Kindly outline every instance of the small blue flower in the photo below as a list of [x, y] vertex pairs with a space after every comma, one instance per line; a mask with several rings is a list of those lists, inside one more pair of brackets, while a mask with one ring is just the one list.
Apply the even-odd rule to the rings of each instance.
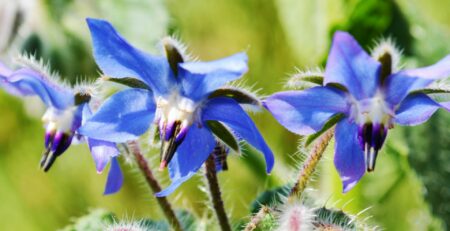
[[[72, 143], [75, 138], [83, 138], [77, 132], [77, 130], [85, 120], [91, 116], [91, 112], [88, 103], [90, 99], [89, 95], [82, 92], [76, 92], [71, 88], [51, 77], [47, 70], [36, 70], [32, 68], [23, 68], [14, 71], [0, 63], [0, 86], [8, 92], [14, 95], [22, 97], [27, 96], [37, 96], [46, 104], [47, 109], [42, 119], [46, 127], [45, 138], [45, 150], [40, 164], [44, 171], [48, 171], [58, 156], [62, 155]], [[118, 166], [117, 157], [119, 153], [114, 143], [84, 137], [87, 141], [96, 164], [97, 172], [102, 172], [109, 160], [112, 160], [111, 166], [105, 191], [106, 194], [117, 192], [120, 188], [123, 181], [123, 177]], [[35, 63], [35, 60], [29, 61]]]
[[441, 103], [437, 102], [419, 90], [429, 86], [433, 81], [447, 77], [450, 73], [450, 56], [446, 57], [437, 63], [428, 67], [392, 72], [392, 57], [387, 53], [377, 61], [364, 51], [350, 34], [343, 32], [335, 32], [324, 76], [323, 86], [314, 87], [303, 91], [289, 91], [277, 93], [269, 97], [263, 102], [265, 106], [283, 126], [292, 132], [302, 135], [308, 135], [320, 131], [326, 122], [338, 115], [344, 115], [336, 125], [335, 136], [336, 137], [334, 162], [343, 183], [343, 191], [347, 192], [358, 182], [365, 172], [374, 170], [376, 157], [384, 142], [389, 129], [395, 124], [412, 126], [426, 122], [439, 107], [450, 111], [449, 102]]
[[[220, 121], [220, 127], [225, 127], [230, 129], [239, 137], [245, 140], [265, 155], [267, 166], [267, 173], [271, 171], [274, 162], [273, 155], [250, 118], [236, 100], [218, 89], [228, 82], [240, 78], [247, 70], [247, 55], [241, 53], [219, 60], [208, 62], [186, 62], [178, 44], [172, 39], [163, 40], [167, 57], [150, 55], [135, 48], [125, 41], [108, 22], [96, 19], [86, 19], [91, 32], [95, 60], [105, 75], [115, 79], [121, 79], [126, 82], [132, 78], [145, 84], [139, 88], [132, 88], [121, 91], [111, 96], [87, 122], [80, 128], [80, 132], [87, 136], [112, 142], [124, 142], [137, 139], [148, 130], [152, 123], [158, 127], [162, 143], [161, 150], [161, 169], [168, 165], [172, 183], [168, 188], [158, 193], [157, 196], [165, 196], [171, 193], [181, 184], [195, 174], [211, 153], [216, 146], [216, 140], [208, 121]], [[228, 89], [228, 93], [244, 93], [237, 90]]]

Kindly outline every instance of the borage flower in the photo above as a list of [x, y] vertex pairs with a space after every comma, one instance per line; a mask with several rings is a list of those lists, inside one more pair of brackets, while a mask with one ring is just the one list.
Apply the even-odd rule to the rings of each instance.
[[20, 59], [28, 66], [14, 71], [0, 63], [0, 86], [8, 92], [17, 96], [38, 96], [48, 108], [42, 118], [46, 128], [45, 137], [45, 150], [39, 165], [44, 171], [48, 171], [58, 157], [64, 153], [69, 147], [74, 139], [86, 139], [95, 162], [97, 171], [101, 173], [111, 158], [112, 161], [105, 190], [105, 194], [113, 193], [119, 190], [123, 181], [123, 177], [116, 158], [119, 153], [114, 143], [83, 137], [78, 134], [77, 130], [86, 119], [92, 115], [90, 110], [89, 103], [91, 96], [89, 92], [86, 88], [80, 86], [74, 89], [59, 81], [59, 77], [48, 73], [48, 69], [41, 62], [37, 63], [33, 58], [24, 57]]
[[157, 196], [166, 196], [176, 189], [179, 185], [190, 178], [203, 164], [216, 146], [216, 140], [213, 133], [223, 142], [239, 152], [233, 132], [264, 154], [269, 173], [273, 165], [273, 155], [250, 118], [238, 103], [260, 103], [257, 99], [237, 88], [220, 88], [228, 82], [240, 78], [247, 70], [247, 56], [241, 53], [219, 60], [208, 62], [186, 62], [186, 57], [180, 52], [181, 48], [173, 39], [168, 38], [163, 41], [166, 57], [147, 54], [135, 48], [125, 41], [107, 21], [87, 18], [92, 37], [94, 57], [101, 70], [112, 80], [137, 87], [120, 91], [109, 98], [80, 130], [83, 135], [113, 142], [125, 142], [137, 139], [148, 130], [153, 122], [159, 130], [161, 145], [161, 169], [168, 165], [172, 183], [168, 188], [158, 193]]
[[397, 54], [394, 49], [386, 49], [376, 50], [374, 58], [370, 57], [348, 33], [342, 32], [335, 32], [323, 80], [323, 86], [318, 86], [302, 91], [290, 91], [273, 94], [263, 102], [265, 106], [283, 126], [292, 132], [302, 135], [309, 135], [320, 131], [328, 121], [337, 121], [335, 133], [336, 138], [334, 163], [343, 182], [343, 191], [347, 192], [359, 181], [366, 171], [374, 171], [376, 157], [384, 142], [389, 129], [395, 124], [412, 126], [425, 122], [440, 106], [450, 111], [449, 102], [439, 103], [420, 90], [428, 86], [435, 80], [447, 77], [450, 73], [450, 56], [429, 67], [407, 70], [395, 71]]

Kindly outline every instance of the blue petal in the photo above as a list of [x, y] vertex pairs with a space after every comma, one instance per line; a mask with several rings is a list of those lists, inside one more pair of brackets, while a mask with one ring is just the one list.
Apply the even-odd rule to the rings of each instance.
[[134, 140], [147, 131], [153, 120], [155, 111], [156, 108], [150, 91], [142, 89], [128, 89], [117, 93], [110, 97], [88, 121], [79, 129], [79, 133], [88, 137], [96, 139], [118, 143]]
[[342, 91], [329, 87], [316, 87], [302, 91], [289, 91], [277, 93], [267, 98], [263, 103], [265, 107], [269, 110], [278, 121], [280, 123], [290, 131], [302, 135], [308, 135], [319, 131], [330, 118], [337, 113], [348, 113], [349, 107], [345, 95]]
[[5, 65], [1, 62], [0, 63], [0, 76], [2, 76], [6, 77], [10, 75], [10, 73], [11, 75], [13, 71], [10, 69]]
[[[407, 97], [404, 101], [402, 101], [396, 113], [395, 118], [395, 122], [401, 125], [406, 125], [411, 126], [420, 124], [426, 122], [434, 113], [438, 109], [443, 106], [433, 100], [425, 94], [421, 93], [416, 94], [412, 94]], [[450, 110], [450, 107], [445, 109]]]
[[53, 107], [62, 110], [74, 104], [74, 96], [70, 90], [51, 81], [46, 77], [39, 73], [30, 69], [23, 68], [19, 70], [15, 71], [7, 77], [2, 80], [6, 81], [10, 89], [14, 91], [17, 95], [26, 96], [31, 96], [35, 95], [39, 96], [44, 103], [49, 107]]
[[169, 195], [173, 192], [183, 183], [192, 177], [195, 173], [196, 172], [191, 172], [187, 175], [179, 178], [174, 179], [168, 187], [161, 191], [155, 194], [156, 197], [165, 197]]
[[119, 151], [117, 148], [115, 143], [88, 138], [87, 141], [92, 155], [94, 159], [94, 161], [96, 165], [96, 169], [98, 173], [101, 173], [107, 164], [111, 159], [111, 158], [115, 157], [119, 155]]
[[357, 99], [362, 99], [371, 97], [375, 94], [379, 80], [379, 76], [381, 64], [374, 60], [365, 52], [351, 35], [345, 32], [338, 32], [335, 33], [332, 44], [326, 67], [325, 74], [324, 84], [333, 83], [337, 83], [342, 85], [347, 88], [352, 95]]
[[109, 172], [107, 179], [107, 182], [105, 188], [104, 195], [112, 194], [118, 192], [122, 186], [123, 185], [124, 177], [120, 168], [120, 166], [118, 162], [117, 157], [113, 157], [111, 161], [111, 164]]
[[235, 132], [243, 139], [245, 140], [264, 155], [266, 162], [266, 171], [269, 172], [273, 169], [274, 160], [273, 153], [267, 145], [260, 133], [251, 119], [241, 107], [237, 102], [232, 99], [223, 97], [218, 97], [210, 100], [205, 106], [202, 113], [202, 121], [213, 120], [222, 122], [229, 127]]
[[87, 22], [91, 32], [94, 56], [97, 63], [103, 72], [105, 74], [112, 77], [119, 78], [131, 77], [136, 78], [147, 83], [156, 94], [166, 95], [175, 81], [174, 77], [171, 73], [168, 61], [165, 57], [158, 57], [147, 54], [133, 47], [119, 34], [109, 22], [103, 20], [87, 18]]
[[337, 124], [336, 129], [335, 135], [336, 135], [334, 164], [338, 172], [343, 183], [343, 193], [347, 192], [352, 189], [364, 174], [365, 170], [364, 154], [359, 143], [358, 138], [358, 129], [357, 125], [348, 121], [348, 119], [344, 119]]
[[19, 96], [24, 96], [28, 94], [26, 93], [32, 94], [29, 92], [24, 92], [19, 89], [9, 82], [7, 78], [1, 75], [0, 76], [0, 88], [6, 91], [7, 92], [12, 95]]
[[[115, 157], [119, 155], [119, 151], [116, 146], [116, 144], [111, 142], [93, 139], [91, 138], [87, 138], [87, 142], [94, 160], [96, 167], [97, 173], [101, 173], [107, 164], [111, 159], [111, 158]], [[88, 119], [93, 115], [91, 111], [88, 103], [81, 106], [83, 111], [82, 112], [82, 119], [80, 123], [85, 124]]]
[[248, 70], [247, 63], [247, 55], [244, 53], [238, 53], [229, 57], [209, 62], [188, 62], [179, 64], [180, 70], [179, 74], [184, 94], [195, 101], [200, 99], [209, 93], [219, 88], [228, 82], [238, 79]]
[[162, 191], [154, 194], [159, 197], [166, 196], [173, 192], [177, 187], [194, 175], [206, 160], [214, 149], [216, 142], [210, 130], [206, 127], [200, 128], [193, 124], [190, 128], [184, 140], [178, 148], [173, 158], [169, 164], [169, 171], [172, 182], [170, 186]]
[[397, 105], [412, 91], [424, 88], [436, 80], [448, 77], [450, 74], [450, 54], [435, 64], [427, 67], [401, 71], [393, 74], [387, 78], [386, 89], [386, 100], [392, 105]]

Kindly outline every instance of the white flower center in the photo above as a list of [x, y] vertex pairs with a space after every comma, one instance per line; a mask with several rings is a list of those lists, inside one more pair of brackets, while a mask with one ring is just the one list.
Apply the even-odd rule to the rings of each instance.
[[49, 108], [48, 108], [44, 115], [43, 114], [42, 121], [46, 124], [48, 132], [49, 131], [59, 131], [64, 132], [66, 133], [71, 132], [74, 120], [74, 118], [76, 107], [71, 107], [65, 110], [59, 110], [51, 107]]
[[171, 124], [176, 121], [180, 121], [182, 125], [186, 127], [191, 125], [194, 120], [194, 113], [197, 107], [196, 103], [190, 99], [182, 96], [177, 93], [174, 93], [167, 99], [161, 97], [156, 100], [157, 102], [156, 121], [159, 121], [161, 123], [166, 123]]
[[394, 116], [393, 110], [389, 108], [384, 99], [384, 97], [381, 93], [377, 93], [374, 97], [362, 100], [358, 100], [352, 99], [352, 105], [351, 116], [357, 124], [362, 125], [367, 123], [380, 124], [384, 124], [389, 126], [391, 122], [391, 118]]

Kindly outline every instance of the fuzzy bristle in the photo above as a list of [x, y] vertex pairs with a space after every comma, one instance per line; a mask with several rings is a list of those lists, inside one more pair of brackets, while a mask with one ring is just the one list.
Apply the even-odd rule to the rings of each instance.
[[315, 215], [314, 210], [309, 208], [303, 204], [299, 203], [295, 203], [293, 204], [285, 205], [285, 207], [281, 208], [281, 212], [279, 216], [279, 226], [277, 230], [282, 231], [280, 230], [287, 231], [294, 231], [313, 230], [313, 223]]
[[290, 77], [285, 84], [285, 87], [291, 89], [305, 89], [321, 85], [320, 80], [324, 78], [324, 71], [320, 68], [317, 67], [315, 68], [303, 70], [298, 69], [297, 72]]
[[[255, 99], [259, 99], [263, 98], [263, 96], [259, 94], [261, 90], [261, 88], [256, 88], [256, 84], [250, 85], [244, 80], [239, 79], [241, 80], [234, 81], [227, 84], [226, 87], [234, 88], [238, 89], [248, 95]], [[245, 104], [241, 104], [241, 105], [246, 112], [255, 113], [261, 112], [262, 110], [262, 106], [258, 105]]]
[[391, 57], [392, 67], [392, 73], [399, 71], [401, 69], [401, 65], [400, 63], [402, 55], [402, 50], [398, 48], [394, 41], [391, 37], [387, 37], [389, 38], [384, 38], [377, 41], [375, 46], [374, 47], [371, 52], [372, 57], [377, 60], [378, 60], [383, 56], [388, 53]]
[[[123, 221], [125, 222], [121, 222], [106, 226], [105, 229], [107, 231], [145, 231], [149, 230], [150, 227], [146, 227], [144, 221], [133, 221], [129, 222]], [[158, 227], [153, 227], [156, 228]]]
[[72, 89], [69, 83], [61, 78], [58, 72], [54, 71], [52, 71], [50, 65], [41, 58], [41, 59], [36, 58], [34, 55], [30, 54], [21, 54], [14, 58], [14, 62], [18, 65], [25, 68], [29, 68], [39, 73], [45, 81], [58, 87], [68, 89]]
[[443, 79], [435, 81], [430, 85], [426, 88], [429, 89], [439, 90], [443, 91], [450, 92], [450, 78], [446, 78], [448, 79]]
[[78, 80], [81, 78], [77, 78], [78, 81], [77, 82], [73, 87], [75, 93], [77, 94], [88, 95], [92, 97], [98, 95], [99, 87], [96, 83], [97, 82], [90, 81], [86, 79], [82, 80]]
[[191, 54], [188, 51], [187, 46], [180, 41], [176, 36], [172, 35], [173, 36], [168, 36], [163, 38], [161, 42], [161, 50], [163, 50], [163, 54], [167, 55], [166, 54], [165, 51], [163, 47], [166, 46], [163, 44], [169, 44], [177, 49], [178, 51], [181, 55], [184, 61], [195, 61], [195, 57], [194, 59]]

